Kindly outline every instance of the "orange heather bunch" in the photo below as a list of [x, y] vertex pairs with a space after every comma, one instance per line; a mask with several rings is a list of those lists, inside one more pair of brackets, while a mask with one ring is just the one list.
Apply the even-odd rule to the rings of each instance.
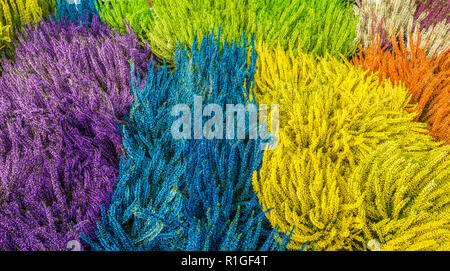
[[444, 140], [449, 144], [450, 138], [450, 47], [439, 54], [428, 58], [424, 49], [426, 45], [421, 48], [420, 43], [420, 32], [415, 43], [413, 38], [409, 38], [409, 46], [404, 45], [402, 38], [393, 42], [393, 48], [389, 51], [382, 51], [378, 37], [372, 41], [371, 46], [367, 49], [360, 47], [360, 52], [350, 61], [355, 65], [360, 66], [364, 69], [374, 72], [378, 72], [378, 76], [382, 79], [388, 78], [396, 83], [405, 84], [411, 94], [411, 99], [410, 103], [418, 105], [413, 109], [418, 112], [415, 118], [416, 121], [424, 122], [428, 124], [429, 134], [439, 140]]

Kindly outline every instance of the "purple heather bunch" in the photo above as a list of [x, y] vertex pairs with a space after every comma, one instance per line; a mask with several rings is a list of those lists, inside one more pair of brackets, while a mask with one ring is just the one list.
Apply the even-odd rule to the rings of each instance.
[[444, 20], [448, 25], [450, 22], [450, 1], [446, 0], [416, 0], [415, 2], [417, 7], [416, 11], [414, 15], [414, 19], [417, 20], [422, 13], [427, 13], [426, 17], [421, 21], [420, 26], [421, 30], [429, 28], [432, 24], [436, 24]]
[[95, 16], [90, 27], [64, 21], [56, 23], [51, 20], [26, 29], [16, 49], [15, 64], [3, 62], [4, 71], [0, 79], [0, 250], [65, 250], [70, 239], [80, 241], [79, 232], [91, 234], [99, 218], [101, 203], [107, 204], [118, 174], [120, 157], [123, 152], [121, 133], [115, 124], [122, 123], [133, 99], [130, 89], [130, 60], [134, 62], [137, 69], [145, 75], [153, 57], [149, 47], [141, 44], [132, 30], [122, 35], [110, 32]]

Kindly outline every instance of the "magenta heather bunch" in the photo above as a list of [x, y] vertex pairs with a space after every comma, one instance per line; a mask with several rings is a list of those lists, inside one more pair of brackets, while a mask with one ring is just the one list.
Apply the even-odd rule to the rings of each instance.
[[444, 20], [447, 24], [450, 23], [450, 1], [446, 0], [416, 0], [416, 4], [417, 8], [413, 18], [416, 19], [424, 12], [429, 12], [426, 16], [421, 22], [420, 26], [421, 30], [426, 29], [432, 25], [432, 24], [436, 24]]
[[110, 32], [95, 16], [90, 27], [67, 22], [44, 22], [25, 30], [25, 35], [21, 36], [16, 51], [15, 63], [2, 62], [4, 71], [0, 79], [0, 250], [65, 250], [69, 240], [80, 240], [79, 233], [84, 232], [94, 237], [95, 222], [99, 220], [101, 203], [108, 203], [119, 169], [119, 163], [123, 150], [120, 132], [116, 124], [121, 123], [133, 100], [130, 90], [130, 60], [144, 76], [153, 57], [149, 47], [141, 45], [133, 32], [121, 35]]

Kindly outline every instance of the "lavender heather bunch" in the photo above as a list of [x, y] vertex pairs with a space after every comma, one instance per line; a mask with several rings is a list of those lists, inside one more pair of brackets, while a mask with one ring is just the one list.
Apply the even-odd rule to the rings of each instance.
[[420, 26], [421, 30], [429, 28], [431, 25], [436, 24], [444, 20], [446, 24], [450, 23], [450, 1], [446, 0], [416, 0], [415, 2], [417, 7], [416, 11], [414, 15], [414, 19], [417, 20], [421, 14], [426, 13], [426, 17], [421, 21]]
[[121, 135], [115, 124], [121, 123], [133, 100], [130, 90], [130, 76], [129, 60], [134, 61], [136, 69], [146, 75], [148, 61], [153, 62], [153, 56], [148, 46], [141, 45], [133, 32], [121, 35], [112, 33], [94, 16], [91, 27], [78, 26], [73, 22], [44, 22], [26, 29], [17, 48], [15, 65], [3, 61], [4, 72], [0, 78], [0, 250], [64, 250], [68, 241], [79, 240], [79, 232], [91, 234], [99, 217], [101, 203], [107, 204], [118, 173], [120, 157], [123, 152]]
[[61, 96], [62, 100], [69, 92], [86, 101], [89, 108], [94, 111], [99, 110], [112, 115], [120, 122], [123, 115], [127, 113], [133, 98], [129, 89], [130, 75], [129, 60], [134, 60], [137, 71], [146, 73], [148, 59], [153, 59], [150, 49], [147, 45], [141, 45], [133, 31], [128, 34], [122, 35], [111, 33], [106, 25], [101, 22], [97, 17], [93, 17], [91, 27], [79, 26], [75, 22], [61, 21], [57, 23], [52, 20], [28, 28], [23, 36], [19, 37], [20, 45], [16, 50], [17, 55], [14, 64], [4, 62], [5, 72], [10, 74], [10, 79], [18, 84], [34, 75], [38, 77], [44, 88], [54, 89], [54, 95]]

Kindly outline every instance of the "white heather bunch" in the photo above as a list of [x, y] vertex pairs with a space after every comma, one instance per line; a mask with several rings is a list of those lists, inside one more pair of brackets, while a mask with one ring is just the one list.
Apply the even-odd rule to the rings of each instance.
[[[417, 8], [414, 0], [355, 0], [356, 4], [354, 8], [355, 15], [360, 17], [356, 29], [356, 36], [360, 41], [361, 46], [366, 49], [369, 47], [373, 39], [375, 39], [378, 32], [381, 47], [384, 49], [390, 46], [393, 38], [401, 35], [404, 39], [406, 44], [409, 44], [409, 33], [413, 33], [414, 40], [417, 40], [420, 23], [428, 16], [428, 12], [424, 12], [414, 19], [414, 15]], [[431, 25], [427, 28], [422, 30], [420, 37], [420, 46], [426, 50], [428, 57], [440, 53], [449, 46], [450, 34], [450, 25], [443, 22]], [[429, 40], [426, 49], [424, 44]]]
[[380, 43], [384, 49], [390, 46], [390, 40], [392, 40], [392, 33], [399, 34], [400, 32], [405, 33], [412, 33], [415, 28], [415, 24], [425, 16], [423, 15], [416, 21], [414, 21], [414, 15], [416, 8], [414, 0], [383, 0], [372, 1], [356, 0], [356, 4], [354, 7], [355, 15], [360, 17], [356, 29], [356, 36], [360, 39], [360, 43], [366, 50], [379, 32], [380, 35]]
[[[449, 48], [450, 42], [450, 24], [447, 24], [444, 19], [436, 24], [433, 24], [428, 27], [420, 32], [420, 48], [424, 49], [427, 55], [428, 56], [437, 55]], [[413, 41], [417, 41], [417, 37], [419, 34], [419, 27], [420, 26], [416, 25], [416, 29], [413, 33]], [[409, 40], [410, 38], [408, 35], [408, 40], [407, 44], [409, 49], [410, 44]]]

